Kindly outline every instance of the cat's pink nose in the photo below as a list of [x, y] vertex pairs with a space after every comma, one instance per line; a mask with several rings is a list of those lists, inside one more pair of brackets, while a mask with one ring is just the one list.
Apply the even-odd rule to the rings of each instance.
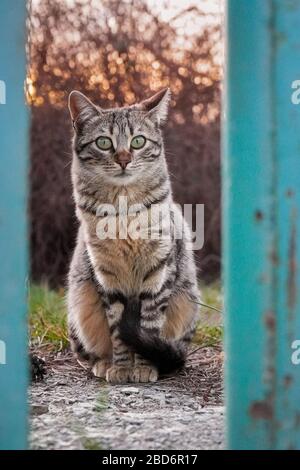
[[118, 152], [115, 157], [115, 161], [120, 165], [123, 170], [126, 169], [127, 165], [131, 162], [131, 154], [127, 150], [123, 150], [119, 152]]

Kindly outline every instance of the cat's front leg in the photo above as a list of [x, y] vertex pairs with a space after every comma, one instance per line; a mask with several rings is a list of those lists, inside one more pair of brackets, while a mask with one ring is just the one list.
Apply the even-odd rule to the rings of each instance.
[[133, 353], [124, 343], [120, 338], [118, 326], [125, 307], [121, 302], [117, 301], [110, 304], [106, 311], [108, 323], [110, 330], [113, 353], [112, 365], [106, 372], [106, 381], [113, 384], [118, 384], [130, 382], [131, 380], [133, 369]]
[[[144, 299], [141, 304], [141, 309], [140, 328], [143, 335], [155, 336], [160, 337], [165, 321], [165, 311], [167, 306], [168, 300], [165, 296], [158, 301], [158, 303], [156, 298], [151, 295], [149, 299]], [[148, 360], [143, 357], [139, 354], [135, 354], [134, 368], [132, 374], [132, 381], [144, 383], [149, 382], [156, 382], [158, 378], [158, 369]]]

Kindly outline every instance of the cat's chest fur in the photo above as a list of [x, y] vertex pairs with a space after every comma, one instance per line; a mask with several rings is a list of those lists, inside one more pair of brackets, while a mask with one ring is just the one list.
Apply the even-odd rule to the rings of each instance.
[[[150, 275], [152, 268], [161, 262], [169, 254], [171, 247], [171, 239], [167, 236], [163, 237], [161, 236], [153, 235], [153, 227], [149, 222], [149, 218], [145, 212], [144, 216], [129, 217], [126, 222], [118, 217], [115, 217], [113, 222], [110, 218], [88, 220], [84, 219], [82, 222], [82, 227], [84, 231], [84, 237], [92, 263], [97, 272], [102, 285], [107, 289], [117, 289], [131, 294], [145, 290], [154, 282], [160, 285], [164, 279], [164, 269], [160, 270], [155, 276]], [[102, 239], [105, 235], [105, 229], [111, 231], [107, 234], [107, 238]]]

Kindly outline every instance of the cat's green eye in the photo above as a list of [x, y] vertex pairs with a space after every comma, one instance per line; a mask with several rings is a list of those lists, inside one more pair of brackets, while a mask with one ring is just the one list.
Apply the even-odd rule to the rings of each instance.
[[131, 147], [134, 149], [140, 149], [144, 146], [146, 142], [146, 138], [144, 136], [140, 135], [135, 137], [131, 140]]
[[107, 137], [102, 137], [104, 136], [100, 137], [96, 140], [96, 145], [100, 148], [98, 149], [105, 150], [110, 150], [113, 146], [111, 139]]

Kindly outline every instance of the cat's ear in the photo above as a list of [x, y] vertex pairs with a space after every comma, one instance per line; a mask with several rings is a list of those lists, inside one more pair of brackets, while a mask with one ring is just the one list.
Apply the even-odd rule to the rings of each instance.
[[69, 109], [71, 116], [73, 124], [74, 129], [77, 130], [79, 124], [84, 122], [85, 120], [89, 119], [95, 115], [99, 115], [100, 111], [96, 107], [84, 94], [75, 90], [70, 93], [69, 98]]
[[141, 102], [140, 105], [143, 110], [147, 111], [149, 117], [155, 120], [160, 124], [166, 121], [168, 113], [168, 109], [171, 95], [170, 88], [164, 88], [151, 97]]

